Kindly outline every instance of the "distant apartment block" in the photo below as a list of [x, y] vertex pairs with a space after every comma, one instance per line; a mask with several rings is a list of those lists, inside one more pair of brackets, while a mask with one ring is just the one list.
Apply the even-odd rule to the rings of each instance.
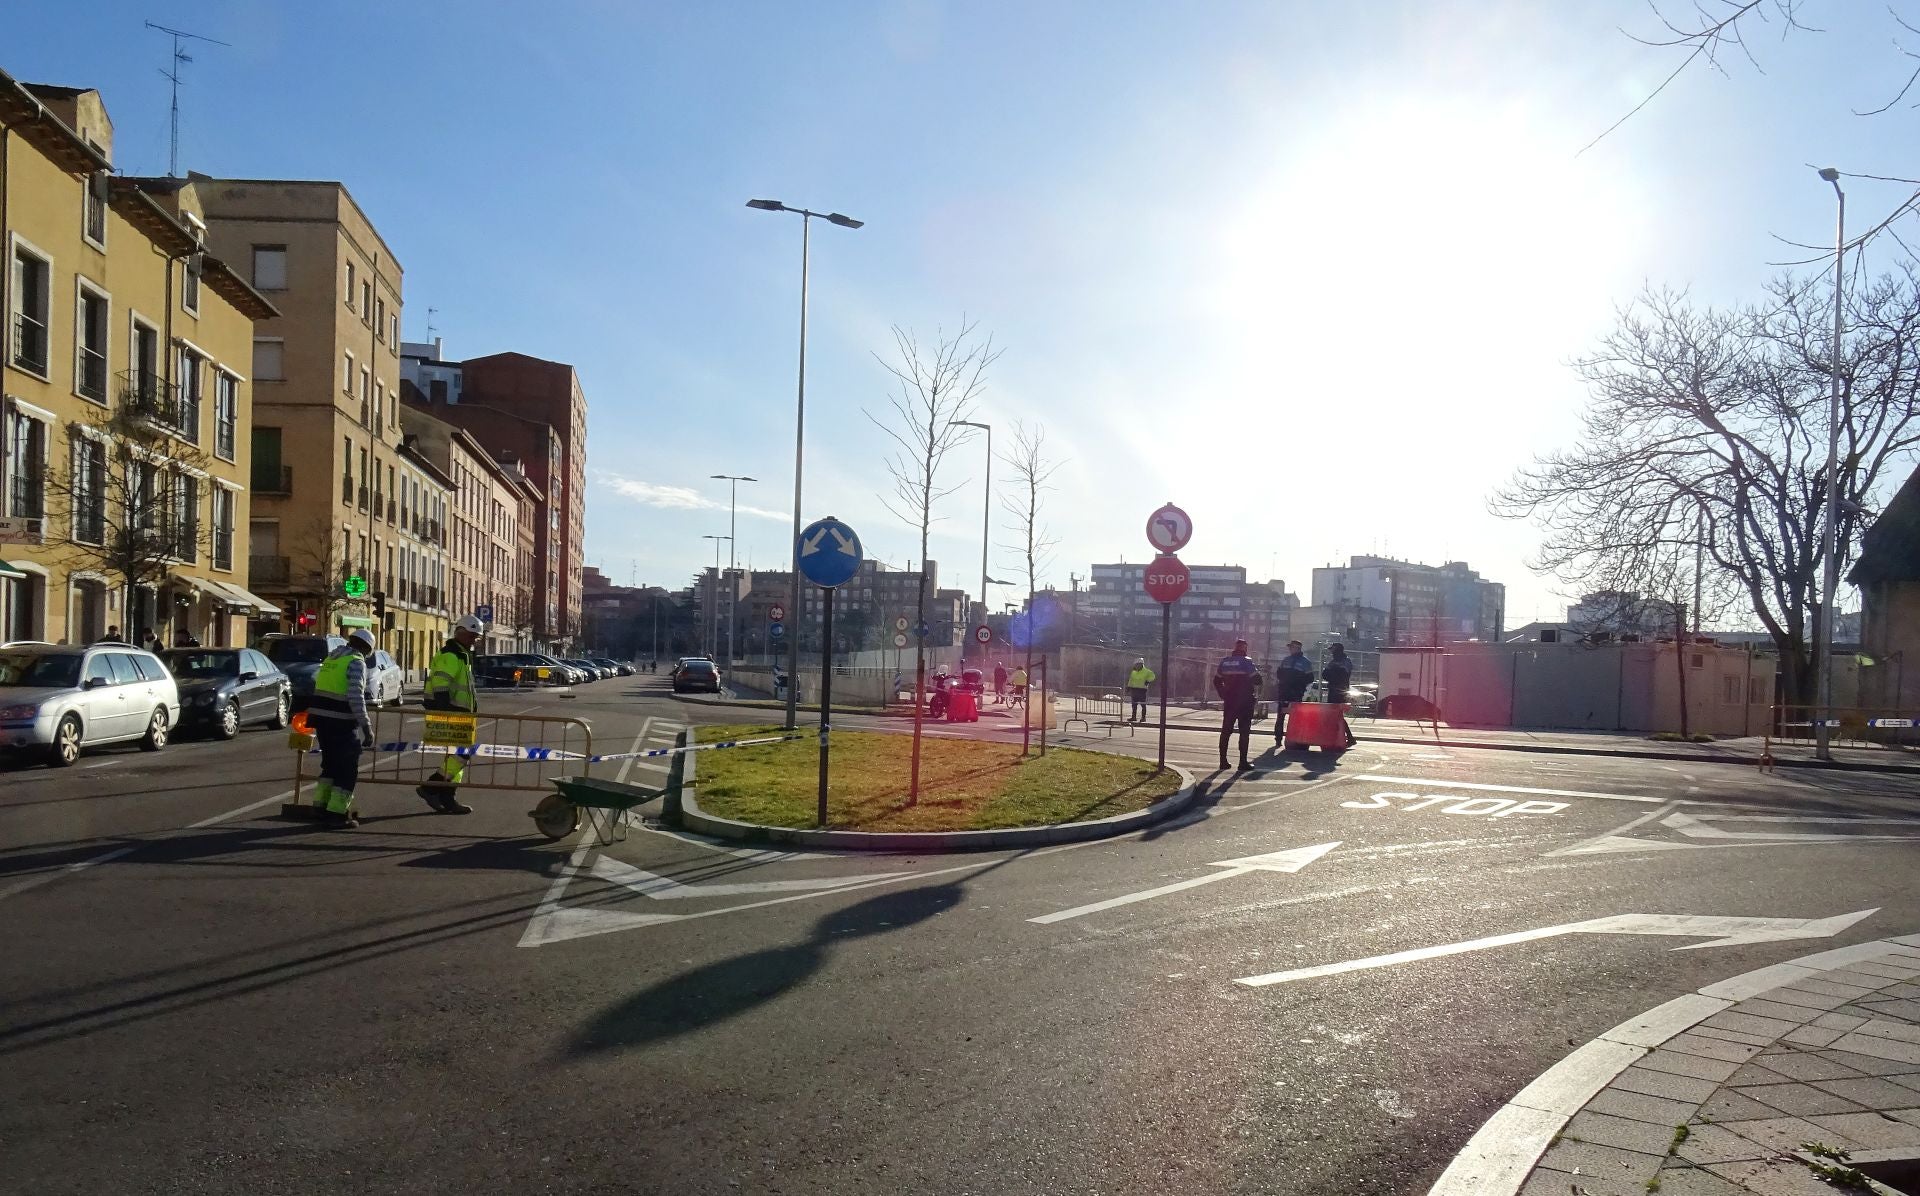
[[1314, 568], [1311, 592], [1313, 606], [1348, 612], [1354, 625], [1376, 622], [1365, 610], [1385, 615], [1380, 643], [1399, 645], [1432, 645], [1469, 640], [1496, 641], [1502, 638], [1505, 600], [1504, 585], [1484, 579], [1462, 561], [1433, 566], [1370, 555], [1355, 555], [1346, 565]]

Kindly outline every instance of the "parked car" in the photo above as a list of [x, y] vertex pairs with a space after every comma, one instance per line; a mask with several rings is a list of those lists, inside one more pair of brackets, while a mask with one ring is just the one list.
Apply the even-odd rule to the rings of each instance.
[[704, 690], [718, 694], [721, 688], [720, 670], [712, 660], [689, 658], [682, 660], [672, 675], [673, 692], [678, 693], [693, 690]]
[[[1378, 695], [1378, 685], [1373, 683], [1357, 683], [1349, 686], [1347, 699], [1350, 707], [1350, 713], [1371, 714]], [[1304, 697], [1307, 702], [1324, 702], [1326, 698], [1326, 683], [1322, 680], [1315, 680], [1310, 685]]]
[[384, 650], [376, 650], [368, 659], [364, 668], [365, 690], [368, 704], [373, 707], [386, 705], [397, 706], [402, 702], [404, 686], [404, 673], [394, 658]]
[[589, 657], [585, 659], [600, 669], [603, 677], [615, 677], [629, 674], [631, 669], [610, 658], [602, 657]]
[[243, 648], [172, 649], [161, 656], [176, 681], [181, 709], [179, 726], [181, 730], [210, 730], [223, 739], [233, 739], [243, 724], [261, 723], [274, 728], [287, 727], [292, 709], [292, 686], [287, 676], [259, 651]]
[[155, 751], [165, 747], [181, 713], [176, 681], [156, 656], [138, 648], [119, 644], [78, 647], [50, 645], [0, 649], [0, 749], [44, 751], [56, 766], [72, 765], [86, 747], [138, 739], [144, 750]]
[[563, 685], [574, 685], [584, 683], [588, 678], [588, 674], [578, 666], [546, 654], [534, 653], [529, 655], [538, 667], [544, 667], [550, 670], [549, 683]]
[[591, 659], [584, 658], [563, 658], [564, 662], [583, 672], [585, 681], [598, 681], [612, 674]]
[[334, 635], [296, 635], [275, 633], [264, 637], [257, 648], [289, 678], [294, 711], [304, 710], [311, 696], [315, 675], [328, 654], [345, 644], [345, 639]]

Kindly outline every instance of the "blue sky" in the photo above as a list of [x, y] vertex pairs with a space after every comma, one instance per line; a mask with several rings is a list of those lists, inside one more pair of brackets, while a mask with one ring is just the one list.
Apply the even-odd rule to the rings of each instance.
[[[837, 514], [859, 528], [871, 554], [903, 566], [918, 555], [916, 535], [882, 509], [884, 439], [862, 413], [884, 411], [890, 324], [928, 333], [972, 319], [1004, 349], [979, 411], [998, 428], [1037, 421], [1063, 463], [1045, 515], [1059, 543], [1044, 584], [1099, 560], [1144, 559], [1146, 513], [1172, 499], [1196, 518], [1189, 563], [1236, 562], [1305, 590], [1311, 568], [1362, 551], [1470, 563], [1509, 587], [1509, 623], [1559, 615], [1558, 585], [1524, 570], [1534, 532], [1485, 514], [1485, 495], [1532, 454], [1571, 439], [1581, 392], [1567, 367], [1644, 282], [1687, 287], [1706, 301], [1744, 300], [1791, 254], [1772, 238], [1829, 239], [1832, 195], [1807, 167], [1910, 174], [1911, 116], [1854, 117], [1888, 98], [1905, 75], [1883, 12], [1834, 0], [1805, 6], [1825, 34], [1758, 31], [1762, 66], [1690, 71], [1634, 120], [1583, 155], [1576, 152], [1653, 88], [1676, 60], [1619, 32], [1654, 32], [1642, 0], [1356, 0], [1352, 3], [1124, 3], [546, 4], [39, 2], [9, 14], [4, 67], [21, 79], [100, 87], [114, 119], [120, 168], [158, 174], [166, 166], [166, 41], [141, 25], [148, 17], [234, 43], [196, 49], [183, 98], [182, 167], [227, 176], [335, 178], [347, 183], [406, 267], [406, 336], [425, 336], [428, 307], [452, 357], [514, 349], [576, 364], [590, 402], [588, 559], [617, 578], [679, 587], [713, 552], [701, 535], [726, 532], [724, 472], [762, 478], [741, 490], [740, 559], [784, 566], [791, 506], [799, 221], [744, 208], [757, 195], [857, 216], [863, 230], [815, 229], [805, 515]], [[978, 445], [955, 454], [932, 550], [947, 583], [977, 589], [982, 516]], [[1856, 181], [1859, 211], [1889, 209], [1905, 189]], [[995, 511], [993, 573], [1012, 577], [1011, 534]]]

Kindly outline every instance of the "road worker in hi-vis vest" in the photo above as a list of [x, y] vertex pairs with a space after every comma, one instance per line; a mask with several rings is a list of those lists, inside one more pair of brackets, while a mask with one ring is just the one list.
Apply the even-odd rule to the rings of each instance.
[[316, 672], [313, 691], [306, 712], [321, 751], [321, 769], [312, 801], [329, 824], [341, 828], [357, 827], [359, 821], [353, 803], [362, 746], [371, 747], [375, 737], [367, 708], [365, 661], [377, 647], [371, 631], [361, 628], [353, 630], [345, 645], [330, 653]]
[[[472, 664], [472, 647], [484, 633], [484, 624], [475, 615], [465, 615], [456, 622], [451, 637], [430, 662], [423, 703], [426, 710], [473, 714], [477, 712], [477, 699]], [[437, 814], [470, 814], [473, 808], [457, 800], [457, 786], [464, 776], [465, 760], [449, 753], [431, 778], [415, 790]]]

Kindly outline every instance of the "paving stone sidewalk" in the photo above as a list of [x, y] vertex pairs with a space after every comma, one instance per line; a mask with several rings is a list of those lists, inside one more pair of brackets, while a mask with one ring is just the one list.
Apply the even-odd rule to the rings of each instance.
[[[1698, 995], [1681, 1001], [1714, 1001], [1719, 1008], [1668, 1037], [1638, 1043], [1649, 1048], [1565, 1121], [1519, 1189], [1523, 1196], [1691, 1196], [1816, 1196], [1901, 1190], [1862, 1184], [1848, 1175], [1851, 1167], [1891, 1153], [1920, 1152], [1920, 937], [1884, 940], [1884, 952], [1822, 970], [1786, 964], [1772, 970], [1780, 985], [1747, 984], [1720, 999]], [[1615, 1031], [1607, 1037], [1626, 1046], [1632, 1034]]]

